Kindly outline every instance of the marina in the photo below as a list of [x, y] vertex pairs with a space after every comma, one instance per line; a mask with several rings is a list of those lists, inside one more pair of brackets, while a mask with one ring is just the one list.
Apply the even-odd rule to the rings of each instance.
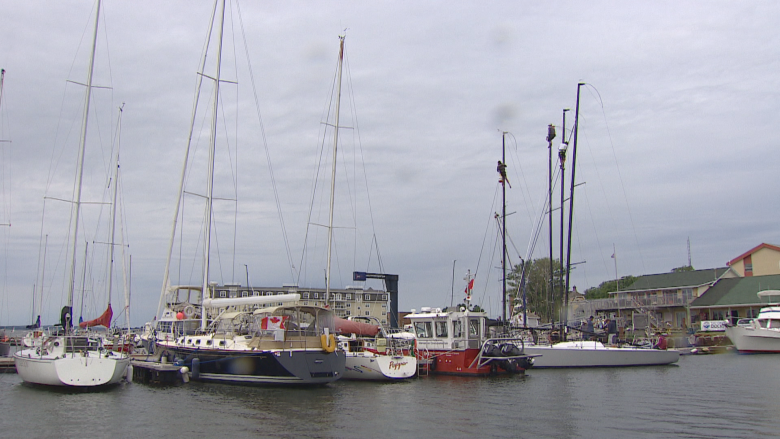
[[[91, 424], [88, 429], [93, 437], [113, 437], [118, 427], [127, 437], [148, 437], [165, 430], [182, 437], [286, 437], [361, 438], [392, 434], [422, 437], [570, 438], [609, 437], [657, 438], [702, 438], [775, 437], [777, 412], [773, 403], [780, 387], [776, 379], [780, 371], [780, 362], [772, 355], [739, 355], [732, 352], [720, 355], [684, 356], [677, 365], [638, 368], [529, 370], [525, 376], [501, 376], [484, 379], [444, 376], [431, 376], [382, 384], [341, 380], [324, 386], [305, 388], [252, 387], [193, 382], [183, 386], [152, 386], [125, 383], [106, 392], [53, 391], [23, 384], [16, 374], [0, 374], [0, 403], [5, 431], [19, 431], [29, 425], [29, 411], [52, 421], [36, 426], [36, 437], [74, 437], [84, 434], [85, 424], [71, 415], [87, 410], [98, 418], [112, 421]], [[211, 413], [218, 406], [220, 416], [211, 421], [195, 422], [186, 412]]]
[[[778, 7], [723, 6], [738, 25], [698, 5], [680, 5], [680, 13], [658, 19], [644, 6], [565, 5], [564, 21], [551, 21], [528, 4], [419, 4], [312, 4], [310, 20], [285, 3], [239, 5], [239, 0], [133, 6], [106, 0], [85, 0], [43, 11], [16, 4], [1, 21], [9, 52], [0, 71], [0, 317], [0, 436], [55, 438], [99, 437], [447, 438], [699, 438], [776, 437], [780, 383], [780, 249], [772, 212], [751, 212], [752, 206], [775, 206], [754, 194], [771, 193], [774, 149], [741, 133], [763, 132], [777, 112], [749, 93], [767, 94], [710, 54], [724, 46], [728, 65], [747, 66], [764, 85], [773, 74], [774, 53], [752, 52]], [[610, 16], [596, 43], [582, 12]], [[689, 59], [713, 75], [693, 74]], [[651, 62], [632, 60], [640, 47]], [[605, 26], [626, 23], [617, 34]], [[566, 30], [565, 39], [545, 29]]]

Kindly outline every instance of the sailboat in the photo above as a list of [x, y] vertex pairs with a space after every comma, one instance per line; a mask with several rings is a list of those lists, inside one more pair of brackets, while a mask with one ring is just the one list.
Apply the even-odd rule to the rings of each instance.
[[128, 355], [118, 352], [106, 351], [100, 338], [89, 334], [78, 334], [73, 331], [72, 316], [75, 281], [74, 277], [81, 205], [82, 182], [93, 71], [101, 4], [98, 0], [97, 5], [92, 47], [86, 84], [85, 100], [80, 140], [78, 167], [76, 177], [76, 191], [72, 209], [71, 233], [72, 241], [67, 303], [61, 313], [62, 334], [49, 337], [37, 348], [18, 351], [14, 355], [14, 360], [17, 371], [22, 380], [28, 383], [55, 386], [93, 387], [117, 384], [126, 374], [130, 361]]
[[[336, 350], [334, 310], [314, 306], [304, 306], [299, 303], [300, 295], [295, 293], [268, 296], [258, 295], [243, 297], [215, 297], [215, 283], [210, 282], [209, 274], [211, 236], [214, 223], [212, 206], [218, 111], [223, 32], [225, 13], [225, 0], [215, 3], [213, 23], [218, 23], [215, 73], [204, 77], [213, 78], [214, 84], [211, 113], [211, 136], [208, 165], [207, 193], [202, 197], [205, 201], [202, 273], [202, 283], [198, 286], [169, 286], [171, 255], [179, 209], [183, 194], [184, 177], [180, 186], [161, 298], [165, 304], [153, 338], [157, 355], [189, 367], [192, 379], [222, 383], [262, 385], [301, 385], [324, 384], [340, 379], [344, 372], [345, 356]], [[186, 157], [182, 176], [186, 175], [187, 161]], [[179, 293], [186, 291], [188, 298], [179, 297]], [[189, 322], [187, 326], [176, 325], [180, 321]], [[193, 330], [192, 322], [200, 325]]]
[[[599, 341], [591, 340], [566, 340], [566, 330], [562, 331], [563, 341], [550, 344], [526, 344], [525, 353], [539, 356], [535, 358], [534, 368], [564, 368], [611, 367], [666, 365], [679, 361], [680, 352], [675, 350], [666, 350], [625, 345], [606, 345]], [[563, 324], [565, 328], [567, 315], [569, 275], [571, 267], [570, 261], [575, 177], [580, 99], [580, 90], [584, 83], [578, 83], [574, 130], [574, 141], [572, 155], [571, 176], [569, 200], [568, 247], [565, 265], [564, 302], [564, 315]], [[563, 262], [563, 218], [564, 188], [562, 183], [561, 188], [561, 259]], [[559, 149], [559, 157], [561, 161], [561, 176], [562, 175], [568, 144], [565, 140]], [[548, 133], [548, 143], [554, 136], [554, 131]]]

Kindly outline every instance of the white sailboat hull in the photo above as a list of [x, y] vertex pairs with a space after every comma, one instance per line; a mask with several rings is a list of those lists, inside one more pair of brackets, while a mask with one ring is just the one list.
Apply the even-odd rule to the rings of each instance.
[[362, 352], [346, 352], [346, 364], [343, 379], [352, 380], [372, 380], [377, 381], [406, 379], [415, 376], [417, 369], [417, 359], [413, 356], [391, 355], [381, 355], [368, 351]]
[[726, 334], [736, 348], [740, 353], [780, 353], [780, 331], [777, 327], [772, 329], [766, 328], [742, 326], [726, 327]]
[[130, 362], [129, 358], [112, 352], [102, 355], [95, 352], [81, 353], [71, 353], [55, 356], [50, 355], [44, 356], [37, 354], [35, 350], [23, 350], [14, 354], [14, 360], [17, 371], [22, 380], [28, 383], [55, 386], [91, 387], [109, 385], [118, 383], [125, 375]]
[[618, 367], [664, 365], [675, 363], [679, 360], [680, 352], [673, 350], [645, 349], [641, 348], [604, 346], [601, 342], [587, 341], [579, 341], [575, 342], [563, 342], [548, 346], [542, 345], [526, 345], [523, 352], [528, 355], [540, 355], [534, 358], [534, 369], [541, 368], [597, 367]]

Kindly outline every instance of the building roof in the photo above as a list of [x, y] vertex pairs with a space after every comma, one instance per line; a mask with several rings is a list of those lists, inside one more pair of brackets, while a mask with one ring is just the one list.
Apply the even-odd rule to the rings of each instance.
[[696, 287], [714, 282], [731, 269], [725, 266], [724, 268], [705, 269], [690, 271], [674, 272], [640, 276], [627, 288], [619, 292], [627, 292], [657, 290], [665, 289], [691, 287]]
[[775, 251], [780, 252], [780, 247], [774, 245], [763, 243], [759, 245], [738, 256], [727, 263], [728, 266], [730, 266], [737, 262], [754, 253], [761, 249], [770, 249]]
[[701, 296], [690, 303], [691, 308], [743, 305], [758, 305], [762, 303], [757, 294], [760, 291], [771, 289], [780, 289], [780, 275], [767, 275], [763, 276], [757, 276], [737, 278], [725, 278], [718, 281]]

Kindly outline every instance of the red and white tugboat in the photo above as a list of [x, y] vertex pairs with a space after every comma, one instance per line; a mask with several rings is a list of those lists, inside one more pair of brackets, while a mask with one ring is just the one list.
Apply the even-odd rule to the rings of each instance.
[[524, 346], [521, 338], [500, 336], [489, 337], [487, 313], [470, 311], [466, 307], [456, 311], [443, 311], [438, 308], [423, 307], [420, 312], [407, 315], [410, 320], [417, 339], [417, 357], [423, 373], [475, 376], [483, 376], [501, 374], [522, 374], [533, 365], [533, 357], [524, 353]]

